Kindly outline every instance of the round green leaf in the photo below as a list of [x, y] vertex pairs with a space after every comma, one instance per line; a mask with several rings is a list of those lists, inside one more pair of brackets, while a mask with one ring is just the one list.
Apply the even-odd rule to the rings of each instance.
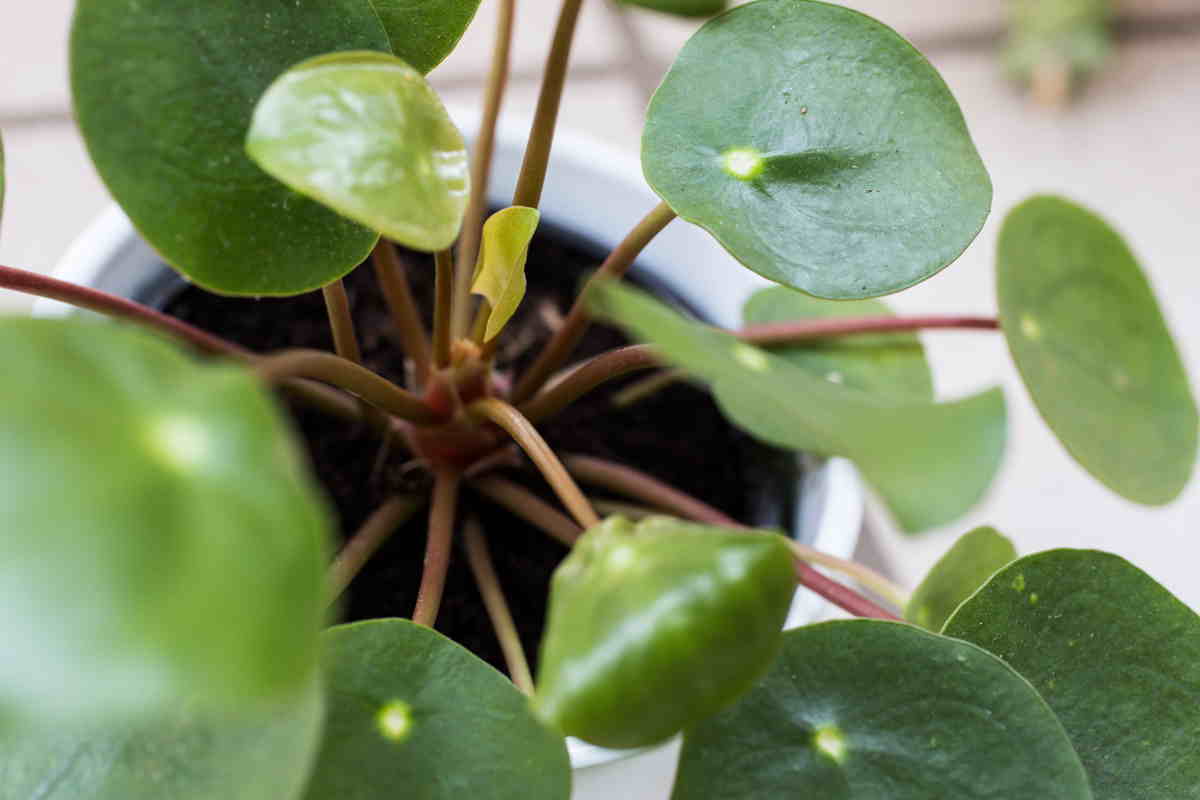
[[246, 295], [291, 295], [315, 289], [347, 273], [365, 257], [377, 239], [376, 234], [289, 190], [254, 165], [243, 150], [253, 106], [273, 79], [300, 59], [337, 50], [368, 49], [388, 51], [388, 38], [367, 0], [211, 0], [181, 3], [176, 0], [78, 0], [71, 38], [71, 75], [76, 116], [95, 165], [109, 189], [141, 233], [162, 257], [194, 282], [219, 293]]
[[893, 401], [838, 385], [798, 367], [785, 358], [747, 344], [724, 332], [690, 321], [642, 292], [610, 281], [589, 293], [594, 310], [622, 325], [633, 336], [654, 345], [666, 358], [709, 384], [725, 415], [755, 436], [777, 446], [851, 458], [887, 504], [899, 524], [907, 531], [918, 531], [951, 521], [968, 510], [983, 496], [999, 465], [1005, 441], [1006, 415], [1003, 395], [998, 388], [944, 404]]
[[847, 8], [802, 0], [759, 0], [733, 9], [707, 23], [689, 40], [650, 103], [642, 143], [642, 163], [648, 182], [681, 217], [708, 230], [743, 264], [772, 281], [830, 299], [863, 298], [894, 292], [924, 280], [955, 260], [978, 233], [990, 208], [992, 186], [969, 135], [959, 107], [936, 71], [910, 44], [884, 25]]
[[727, 5], [726, 0], [620, 0], [621, 4], [637, 6], [652, 10], [683, 17], [704, 17], [716, 14], [724, 10]]
[[566, 800], [570, 793], [570, 768], [564, 739], [545, 728], [531, 713], [527, 699], [502, 675], [457, 644], [430, 629], [403, 619], [380, 619], [332, 628], [327, 633], [328, 657], [327, 722], [317, 763], [305, 799], [310, 800], [384, 800], [419, 797], [423, 800], [445, 800], [478, 797], [493, 800]]
[[215, 718], [178, 710], [163, 718], [134, 725], [107, 725], [77, 734], [62, 730], [21, 731], [0, 739], [0, 797], [47, 800], [294, 800], [301, 796], [320, 737], [321, 695], [315, 682], [293, 702], [249, 715]]
[[1197, 410], [1184, 368], [1145, 275], [1122, 238], [1096, 215], [1059, 197], [1039, 196], [1026, 201], [1010, 213], [1001, 230], [998, 247], [997, 280], [1001, 324], [1016, 365], [1043, 419], [1079, 464], [1101, 482], [1125, 498], [1154, 506], [1175, 499], [1189, 480], [1197, 454]]
[[653, 517], [634, 524], [617, 516], [586, 532], [554, 574], [535, 699], [539, 714], [566, 733], [604, 747], [627, 748], [647, 746], [661, 741], [729, 704], [757, 679], [773, 659], [796, 586], [790, 549], [779, 536], [696, 525], [665, 517]]
[[1010, 540], [991, 527], [983, 526], [964, 534], [933, 567], [911, 597], [904, 612], [906, 618], [927, 629], [938, 631], [957, 607], [980, 587], [998, 570], [1017, 558], [1016, 548]]
[[78, 720], [141, 716], [177, 706], [181, 698], [192, 698], [197, 710], [236, 709], [289, 696], [313, 675], [326, 597], [323, 579], [329, 521], [272, 398], [249, 373], [229, 365], [203, 365], [137, 328], [90, 320], [36, 320], [12, 318], [0, 321], [6, 377], [0, 395], [0, 642], [0, 716]]
[[780, 656], [766, 677], [730, 709], [686, 732], [672, 800], [758, 800], [783, 796], [829, 800], [897, 800], [1031, 798], [1046, 800], [1091, 800], [1086, 777], [1060, 723], [1026, 681], [999, 660], [975, 646], [893, 622], [854, 620], [823, 623], [786, 632]]
[[424, 74], [430, 72], [455, 48], [477, 11], [480, 0], [370, 0], [386, 31], [394, 54]]
[[1200, 618], [1149, 576], [1120, 557], [1096, 551], [1062, 549], [1025, 556], [999, 572], [953, 614], [943, 632], [978, 644], [1004, 659], [1036, 687], [1061, 720], [1087, 770], [1096, 800], [1194, 800], [1200, 796]]
[[255, 109], [246, 145], [249, 155], [267, 172], [299, 191], [411, 248], [429, 251], [444, 249], [455, 240], [462, 223], [469, 192], [469, 166], [465, 143], [435, 93], [416, 70], [393, 56], [368, 51], [320, 56], [293, 67], [272, 84]]
[[538, 209], [519, 206], [513, 206], [494, 213], [483, 226], [480, 248], [471, 291], [486, 298], [490, 306], [483, 341], [489, 341], [498, 335], [516, 311], [526, 291], [525, 268], [529, 245], [537, 228], [540, 217]]
[[[934, 401], [933, 379], [920, 338], [910, 333], [859, 335], [812, 341], [786, 347], [772, 347], [772, 352], [807, 370], [836, 383], [893, 398], [927, 402]], [[770, 287], [754, 293], [745, 304], [743, 314], [746, 325], [774, 323], [821, 318], [894, 316], [886, 304], [878, 300], [845, 301], [837, 302], [820, 299], [782, 287]]]

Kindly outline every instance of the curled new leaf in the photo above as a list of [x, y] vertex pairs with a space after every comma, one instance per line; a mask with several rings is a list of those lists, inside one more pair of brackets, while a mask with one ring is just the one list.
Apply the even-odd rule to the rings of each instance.
[[648, 182], [681, 217], [708, 230], [743, 264], [770, 280], [831, 300], [862, 298], [894, 292], [924, 280], [955, 260], [978, 233], [991, 206], [991, 185], [958, 106], [936, 70], [903, 38], [875, 20], [843, 7], [805, 0], [759, 0], [737, 7], [705, 24], [686, 44], [650, 103], [642, 143], [642, 164]]
[[458, 644], [430, 629], [402, 619], [380, 619], [332, 628], [326, 634], [328, 649], [327, 716], [322, 743], [305, 800], [380, 800], [384, 798], [419, 797], [423, 800], [460, 800], [471, 797], [508, 800], [567, 800], [570, 793], [570, 768], [564, 739], [541, 725], [529, 709], [528, 700], [505, 677]]
[[1156, 581], [1120, 557], [1096, 551], [1060, 549], [1027, 556], [1002, 569], [956, 610], [942, 631], [947, 635], [970, 641], [1001, 657], [1034, 685], [1061, 720], [1087, 771], [1096, 800], [1141, 800], [1145, 798], [1200, 799], [1200, 704], [1200, 618]]
[[652, 745], [707, 717], [736, 698], [765, 670], [775, 653], [795, 588], [791, 551], [780, 537], [691, 524], [659, 516], [634, 524], [618, 516], [586, 532], [554, 575], [534, 705], [540, 715], [565, 733], [605, 747], [630, 748]]
[[976, 646], [892, 622], [853, 620], [817, 624], [784, 633], [782, 650], [768, 674], [734, 706], [686, 733], [671, 800], [763, 800], [767, 798], [820, 798], [824, 800], [988, 800], [1026, 798], [1046, 800], [1091, 800], [1087, 778], [1061, 724], [1028, 682], [1000, 660]]
[[138, 230], [165, 260], [197, 284], [225, 295], [292, 295], [316, 289], [349, 272], [366, 257], [378, 238], [375, 233], [288, 189], [261, 170], [245, 155], [244, 142], [254, 105], [273, 79], [299, 60], [337, 50], [388, 50], [388, 37], [367, 0], [180, 2], [176, 0], [77, 0], [71, 36], [71, 76], [75, 114], [97, 171]]
[[918, 531], [953, 520], [980, 499], [998, 468], [1003, 449], [1006, 423], [1003, 395], [997, 388], [960, 400], [940, 404], [892, 401], [825, 380], [781, 357], [742, 342], [726, 333], [689, 321], [647, 295], [623, 285], [608, 282], [591, 293], [594, 309], [625, 327], [633, 336], [653, 344], [666, 358], [709, 383], [723, 411], [735, 423], [757, 437], [780, 447], [851, 458], [877, 491], [905, 530]]
[[498, 211], [488, 219], [483, 228], [479, 255], [471, 291], [483, 296], [490, 305], [483, 341], [491, 340], [502, 330], [515, 312], [524, 296], [526, 288], [525, 265], [529, 246], [537, 227], [540, 215], [537, 209], [518, 206]]
[[86, 721], [141, 718], [176, 709], [186, 697], [198, 713], [238, 710], [288, 697], [313, 676], [325, 603], [324, 569], [329, 520], [273, 400], [253, 376], [238, 367], [198, 364], [170, 345], [135, 328], [85, 320], [11, 319], [0, 321], [6, 377], [0, 400], [0, 605], [0, 717]]
[[993, 528], [984, 526], [964, 534], [942, 557], [929, 572], [910, 598], [905, 610], [905, 617], [928, 630], [940, 631], [945, 622], [958, 606], [980, 587], [998, 570], [1017, 558], [1017, 552], [1012, 542]]
[[1098, 216], [1062, 198], [1042, 196], [1025, 201], [1010, 213], [1000, 233], [997, 260], [997, 282], [1001, 324], [1014, 361], [1043, 419], [1078, 463], [1105, 485], [1127, 499], [1153, 506], [1171, 501], [1180, 493], [1190, 477], [1197, 454], [1198, 416], [1187, 375], [1148, 281], [1124, 240]]
[[465, 143], [435, 93], [416, 69], [392, 56], [369, 51], [323, 55], [291, 68], [273, 83], [256, 106], [246, 144], [249, 155], [267, 172], [294, 189], [410, 248], [428, 251], [445, 249], [457, 238], [468, 198], [469, 172]]

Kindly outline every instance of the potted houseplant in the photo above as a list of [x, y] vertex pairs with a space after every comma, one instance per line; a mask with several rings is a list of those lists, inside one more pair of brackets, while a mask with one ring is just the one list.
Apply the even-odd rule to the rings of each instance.
[[[1149, 577], [1114, 555], [1061, 549], [1020, 558], [996, 531], [968, 532], [910, 598], [869, 570], [744, 523], [626, 466], [558, 457], [537, 426], [613, 377], [668, 364], [708, 387], [733, 423], [772, 445], [852, 459], [901, 525], [913, 531], [955, 519], [989, 484], [1004, 445], [1004, 403], [998, 391], [938, 404], [912, 331], [951, 326], [1001, 331], [1047, 423], [1078, 461], [1108, 487], [1137, 503], [1164, 504], [1180, 492], [1196, 458], [1196, 409], [1179, 358], [1137, 261], [1107, 223], [1066, 199], [1034, 197], [1009, 214], [997, 254], [1000, 318], [893, 318], [872, 298], [922, 281], [955, 260], [990, 210], [991, 186], [953, 97], [924, 58], [881, 22], [809, 0], [760, 0], [717, 16], [690, 39], [650, 104], [642, 165], [659, 202], [608, 255], [536, 357], [513, 377], [495, 372], [497, 347], [520, 302], [578, 1], [565, 1], [512, 204], [486, 218], [483, 198], [511, 31], [511, 2], [505, 5], [474, 159], [422, 75], [448, 51], [475, 10], [471, 2], [414, 7], [382, 0], [256, 0], [183, 8], [166, 0], [80, 0], [72, 36], [77, 115], [98, 168], [145, 239], [194, 283], [220, 293], [257, 296], [322, 291], [336, 351], [249, 352], [205, 330], [117, 296], [3, 267], [0, 284], [138, 321], [141, 327], [76, 320], [3, 320], [9, 378], [0, 419], [3, 631], [11, 651], [0, 667], [0, 781], [12, 796], [131, 797], [567, 797], [571, 787], [564, 734], [609, 747], [636, 749], [685, 733], [672, 796], [678, 800], [800, 793], [854, 797], [1183, 797], [1196, 795], [1200, 620]], [[328, 603], [417, 502], [397, 496], [371, 515], [324, 574], [329, 520], [265, 384], [410, 453], [430, 479], [425, 556], [411, 620], [381, 618], [320, 631]], [[504, 541], [461, 510], [459, 491], [518, 448], [527, 454], [568, 512], [573, 549], [555, 573], [535, 684], [490, 562]], [[782, 286], [754, 295], [737, 330], [701, 324], [617, 280], [676, 215], [709, 231], [738, 261]], [[434, 630], [456, 533], [477, 576], [513, 678], [512, 682]], [[409, 371], [403, 386], [366, 369], [342, 279], [371, 249]], [[430, 337], [380, 233], [434, 257]], [[859, 617], [780, 632], [798, 582]], [[567, 366], [594, 315], [644, 341]], [[571, 473], [669, 513], [600, 516]], [[527, 496], [514, 506], [551, 524]], [[202, 364], [178, 344], [222, 356]]]

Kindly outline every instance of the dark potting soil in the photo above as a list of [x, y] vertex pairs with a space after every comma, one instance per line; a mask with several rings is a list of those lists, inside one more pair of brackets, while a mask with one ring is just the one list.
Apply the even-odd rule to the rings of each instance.
[[[610, 395], [637, 375], [592, 393], [538, 428], [556, 451], [591, 454], [634, 465], [714, 505], [735, 518], [766, 526], [787, 527], [791, 518], [791, 496], [796, 478], [795, 457], [760, 444], [728, 425], [706, 392], [679, 382], [628, 409], [616, 409]], [[368, 515], [395, 492], [427, 491], [430, 481], [399, 442], [383, 453], [378, 436], [366, 426], [349, 424], [293, 404], [289, 408], [308, 449], [317, 479], [325, 487], [344, 537], [355, 531]], [[190, 287], [177, 289], [164, 306], [169, 313], [260, 352], [293, 347], [332, 349], [332, 342], [321, 292], [288, 299], [238, 299], [219, 297]], [[548, 337], [554, 316], [565, 312], [584, 276], [603, 260], [603, 249], [544, 228], [531, 244], [527, 267], [529, 290], [498, 351], [496, 364], [501, 371], [526, 367]], [[567, 552], [563, 546], [465, 487], [463, 498], [482, 522], [499, 577], [530, 659], [536, 661], [551, 573]], [[340, 617], [345, 621], [412, 614], [424, 554], [426, 513], [424, 509], [376, 553], [343, 596]], [[344, 279], [367, 367], [393, 380], [403, 382], [403, 354], [370, 266], [366, 265]], [[503, 671], [502, 655], [463, 553], [455, 550], [436, 627]], [[429, 255], [401, 251], [419, 308], [432, 312], [433, 268]], [[594, 324], [575, 355], [578, 360], [629, 342], [616, 329]], [[558, 507], [558, 502], [534, 468], [504, 469], [505, 477], [520, 483]], [[663, 288], [639, 279], [635, 268], [634, 281], [673, 301]]]

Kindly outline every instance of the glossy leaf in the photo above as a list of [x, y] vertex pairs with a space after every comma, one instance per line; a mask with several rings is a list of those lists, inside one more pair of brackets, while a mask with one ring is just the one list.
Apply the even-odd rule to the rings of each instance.
[[136, 328], [83, 319], [43, 320], [12, 318], [0, 321], [6, 378], [0, 393], [0, 617], [0, 716], [76, 721], [141, 717], [193, 698], [196, 710], [241, 709], [290, 695], [312, 676], [325, 604], [324, 571], [329, 521], [274, 402], [255, 378], [239, 367], [196, 363], [172, 346]]
[[617, 516], [586, 532], [554, 574], [534, 704], [540, 715], [565, 733], [605, 747], [630, 748], [656, 744], [732, 702], [762, 674], [776, 653], [782, 628], [796, 588], [791, 552], [779, 536], [691, 524], [665, 517], [652, 517], [635, 524]]
[[1200, 708], [1200, 618], [1153, 579], [1120, 557], [1102, 552], [1064, 549], [1029, 555], [1004, 568], [955, 612], [946, 625], [945, 634], [974, 642], [1004, 659], [1034, 685], [1060, 718], [1086, 768], [1096, 800], [1193, 800], [1200, 797]]
[[386, 31], [394, 54], [423, 73], [428, 73], [453, 51], [476, 13], [480, 0], [370, 0]]
[[[810, 341], [794, 346], [771, 348], [773, 353], [786, 358], [794, 364], [836, 383], [893, 398], [927, 402], [934, 401], [933, 379], [920, 338], [910, 333], [859, 335]], [[780, 286], [760, 290], [751, 296], [744, 306], [743, 317], [747, 325], [827, 318], [892, 316], [891, 310], [880, 300], [845, 301], [835, 302], [812, 297]]]
[[428, 251], [444, 249], [454, 241], [461, 226], [469, 191], [469, 165], [464, 141], [433, 90], [416, 70], [393, 56], [368, 51], [321, 56], [295, 66], [273, 83], [256, 106], [247, 140], [247, 152], [263, 169], [296, 190], [408, 247]]
[[0, 740], [0, 797], [46, 800], [295, 800], [301, 796], [320, 737], [321, 697], [315, 681], [312, 686], [288, 704], [246, 716], [211, 718], [179, 710], [162, 719], [131, 725], [105, 725], [88, 732], [69, 733], [62, 729], [19, 732]]
[[252, 164], [243, 149], [253, 107], [272, 80], [297, 61], [331, 51], [359, 49], [388, 50], [388, 39], [378, 18], [365, 0], [216, 0], [182, 3], [172, 0], [78, 0], [71, 37], [71, 73], [75, 112], [92, 158], [104, 182], [140, 232], [165, 260], [201, 286], [224, 294], [287, 295], [313, 290], [348, 272], [368, 254], [377, 238], [376, 234], [291, 191]]
[[727, 4], [726, 0], [619, 0], [626, 5], [638, 6], [648, 9], [682, 17], [702, 17], [711, 16], [725, 10]]
[[963, 534], [933, 567], [911, 597], [905, 610], [905, 618], [927, 629], [939, 631], [955, 609], [989, 579], [997, 571], [1017, 558], [1018, 554], [1012, 542], [993, 528], [984, 526]]
[[905, 530], [916, 531], [954, 520], [980, 499], [999, 465], [1005, 439], [1005, 405], [998, 388], [957, 401], [940, 404], [891, 402], [827, 381], [781, 357], [745, 344], [725, 333], [687, 320], [639, 291], [610, 282], [593, 292], [593, 307], [628, 330], [635, 337], [655, 345], [667, 359], [709, 383], [726, 416], [753, 435], [775, 445], [825, 455], [841, 455], [853, 460]]
[[380, 619], [336, 627], [327, 632], [328, 658], [327, 722], [318, 759], [305, 799], [310, 800], [375, 800], [416, 797], [426, 800], [444, 800], [479, 797], [491, 800], [567, 800], [570, 793], [570, 769], [564, 740], [541, 725], [530, 712], [527, 699], [503, 676], [461, 646], [426, 627], [401, 619]]
[[1043, 196], [1029, 199], [1011, 212], [1000, 233], [997, 267], [1000, 319], [1012, 356], [1044, 420], [1075, 459], [1098, 480], [1123, 497], [1145, 504], [1160, 505], [1177, 497], [1189, 479], [1197, 453], [1197, 411], [1185, 371], [1148, 282], [1124, 240], [1099, 217], [1065, 199]]
[[681, 217], [708, 230], [744, 265], [773, 281], [831, 300], [862, 298], [894, 292], [924, 280], [955, 260], [978, 233], [990, 209], [991, 185], [958, 106], [938, 73], [910, 44], [884, 25], [847, 8], [804, 0], [759, 0], [737, 7], [707, 23], [686, 44], [650, 103], [642, 143], [642, 164], [648, 182]]
[[802, 797], [826, 800], [897, 800], [1029, 798], [1048, 800], [1091, 800], [1087, 779], [1061, 725], [1029, 684], [997, 658], [974, 646], [894, 622], [852, 620], [823, 623], [786, 632], [781, 654], [766, 677], [733, 707], [686, 733], [672, 800], [758, 800], [776, 797]]
[[493, 214], [484, 224], [478, 261], [475, 270], [472, 292], [483, 296], [491, 304], [484, 337], [485, 341], [491, 340], [501, 331], [516, 311], [526, 291], [525, 265], [529, 246], [541, 217], [537, 209], [518, 206], [504, 209]]

